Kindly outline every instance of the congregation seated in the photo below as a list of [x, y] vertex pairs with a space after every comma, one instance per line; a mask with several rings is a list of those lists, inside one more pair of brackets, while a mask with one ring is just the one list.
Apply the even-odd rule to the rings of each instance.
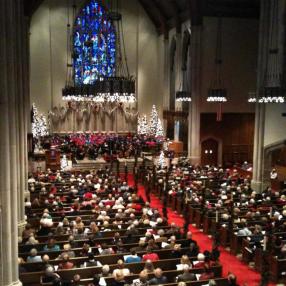
[[[97, 173], [75, 174], [63, 174], [59, 172], [53, 176], [36, 176], [32, 183], [37, 190], [40, 184], [40, 191], [34, 193], [34, 200], [38, 199], [39, 204], [35, 203], [27, 206], [29, 223], [22, 234], [22, 241], [19, 245], [20, 249], [19, 269], [22, 276], [31, 269], [28, 263], [33, 262], [35, 267], [31, 275], [39, 275], [42, 284], [58, 283], [58, 279], [67, 285], [96, 285], [105, 286], [130, 284], [130, 279], [133, 279], [131, 285], [157, 285], [175, 281], [175, 277], [185, 274], [181, 281], [187, 281], [187, 265], [189, 270], [190, 277], [195, 275], [192, 273], [194, 254], [198, 252], [198, 246], [191, 233], [183, 234], [177, 225], [173, 223], [168, 227], [165, 219], [161, 217], [159, 210], [151, 208], [150, 204], [145, 202], [135, 193], [134, 189], [122, 181], [114, 180], [113, 174], [107, 170], [100, 170], [101, 176]], [[49, 185], [49, 178], [65, 176], [65, 180], [59, 184]], [[31, 252], [30, 256], [26, 257], [25, 244], [29, 241], [27, 246], [35, 247]], [[104, 261], [113, 256], [113, 262], [106, 266]], [[165, 267], [164, 259], [170, 260]], [[184, 266], [175, 270], [179, 264]], [[167, 256], [161, 256], [162, 250]], [[42, 188], [45, 181], [45, 189]], [[199, 267], [197, 271], [203, 271]], [[115, 256], [118, 260], [116, 264]]]

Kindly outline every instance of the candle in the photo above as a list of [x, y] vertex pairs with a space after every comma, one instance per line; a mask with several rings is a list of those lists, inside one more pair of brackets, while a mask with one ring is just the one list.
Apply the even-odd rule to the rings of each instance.
[[269, 212], [270, 219], [272, 216], [272, 210], [273, 210], [271, 206], [270, 208], [270, 214]]
[[218, 210], [216, 210], [216, 224], [218, 221]]

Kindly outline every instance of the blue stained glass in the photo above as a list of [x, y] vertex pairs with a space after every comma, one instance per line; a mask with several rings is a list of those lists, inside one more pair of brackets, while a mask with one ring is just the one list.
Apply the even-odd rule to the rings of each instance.
[[74, 77], [76, 85], [85, 84], [93, 84], [98, 77], [113, 76], [115, 71], [116, 47], [116, 34], [114, 26], [108, 18], [107, 13], [104, 8], [95, 0], [91, 0], [80, 12], [75, 21], [73, 38], [74, 52]]

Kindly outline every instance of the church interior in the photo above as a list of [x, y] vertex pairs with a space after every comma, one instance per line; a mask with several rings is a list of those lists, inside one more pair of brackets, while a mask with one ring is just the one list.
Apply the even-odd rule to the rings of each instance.
[[286, 285], [286, 51], [286, 0], [0, 0], [0, 132], [0, 286], [35, 286], [39, 285], [94, 286], [263, 286]]

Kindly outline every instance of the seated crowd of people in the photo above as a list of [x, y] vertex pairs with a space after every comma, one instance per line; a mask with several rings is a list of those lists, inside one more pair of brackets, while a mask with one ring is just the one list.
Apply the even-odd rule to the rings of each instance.
[[[173, 206], [174, 211], [180, 209], [186, 220], [190, 220], [189, 223], [195, 223], [198, 228], [203, 228], [203, 218], [209, 218], [209, 221], [215, 221], [214, 227], [211, 233], [218, 244], [222, 242], [221, 231], [227, 233], [223, 242], [223, 246], [227, 246], [231, 245], [233, 236], [239, 236], [245, 238], [248, 242], [248, 247], [252, 252], [252, 260], [256, 249], [265, 249], [269, 250], [271, 254], [280, 259], [286, 258], [286, 190], [275, 191], [268, 187], [261, 193], [255, 192], [251, 187], [251, 178], [240, 174], [235, 168], [229, 169], [223, 169], [222, 167], [204, 166], [205, 167], [191, 165], [186, 160], [182, 160], [175, 166], [153, 169], [149, 169], [145, 175], [145, 185], [147, 189], [155, 189], [155, 193], [159, 195], [166, 206]], [[193, 218], [198, 214], [199, 219]]]
[[[95, 171], [71, 173], [59, 171], [55, 172], [39, 173], [31, 175], [28, 182], [32, 200], [26, 202], [27, 224], [19, 242], [19, 265], [20, 279], [24, 285], [97, 285], [104, 286], [113, 285], [117, 286], [126, 285], [160, 285], [168, 283], [178, 283], [182, 286], [191, 281], [205, 281], [204, 285], [217, 285], [217, 278], [221, 277], [221, 266], [219, 260], [219, 252], [216, 246], [210, 251], [200, 249], [191, 232], [184, 232], [174, 223], [168, 224], [167, 220], [160, 215], [160, 210], [151, 208], [150, 202], [144, 202], [134, 189], [107, 169]], [[236, 276], [230, 274], [226, 285], [236, 285]]]

